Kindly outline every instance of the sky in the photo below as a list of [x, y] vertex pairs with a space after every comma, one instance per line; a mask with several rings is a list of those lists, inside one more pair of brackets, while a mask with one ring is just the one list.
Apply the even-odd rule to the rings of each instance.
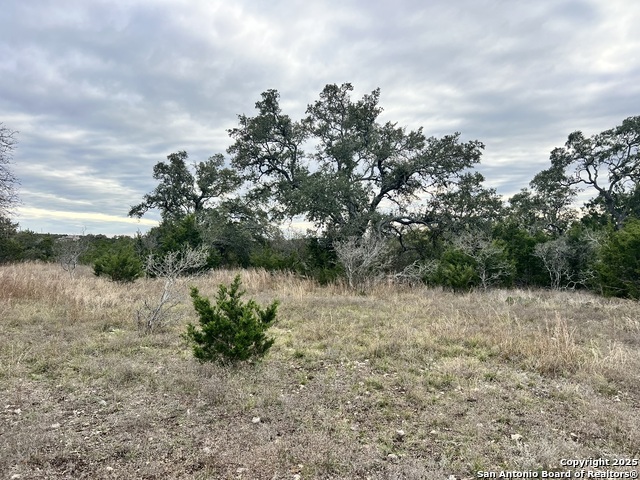
[[268, 2], [252, 0], [4, 0], [0, 13], [0, 122], [19, 133], [11, 167], [21, 182], [19, 193], [22, 202], [13, 218], [22, 228], [44, 233], [124, 235], [147, 231], [159, 221], [158, 212], [150, 212], [140, 220], [127, 217], [128, 210], [156, 187], [152, 167], [175, 151], [186, 150], [191, 161], [203, 161], [231, 146], [227, 130], [236, 126], [238, 114], [253, 116], [261, 93], [271, 88], [279, 91], [283, 112], [298, 120], [327, 84], [352, 83], [354, 100], [380, 87], [381, 122], [391, 121], [412, 130], [422, 126], [427, 137], [460, 132], [463, 140], [480, 140], [486, 145], [478, 170], [485, 176], [487, 185], [506, 198], [527, 186], [535, 174], [548, 167], [550, 150], [563, 145], [571, 132], [578, 130], [589, 136], [620, 125], [623, 119], [640, 114], [640, 2], [633, 0], [272, 0]]

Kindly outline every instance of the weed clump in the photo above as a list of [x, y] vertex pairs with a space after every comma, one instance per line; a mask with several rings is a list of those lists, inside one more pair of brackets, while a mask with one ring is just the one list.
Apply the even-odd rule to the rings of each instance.
[[215, 362], [227, 364], [263, 357], [274, 343], [274, 339], [266, 337], [266, 330], [275, 322], [278, 304], [276, 300], [263, 310], [253, 299], [243, 304], [241, 297], [247, 292], [240, 290], [241, 280], [238, 274], [229, 286], [220, 284], [216, 300], [216, 304], [212, 306], [208, 298], [201, 297], [197, 288], [193, 287], [191, 291], [194, 307], [199, 316], [200, 329], [189, 323], [184, 338], [191, 344], [195, 358], [202, 362]]

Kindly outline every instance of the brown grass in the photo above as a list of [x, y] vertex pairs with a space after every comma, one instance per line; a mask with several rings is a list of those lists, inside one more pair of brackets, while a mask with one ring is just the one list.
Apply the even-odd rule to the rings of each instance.
[[0, 470], [4, 478], [200, 478], [258, 479], [287, 478], [475, 478], [477, 471], [560, 469], [560, 459], [640, 458], [640, 320], [637, 302], [606, 299], [579, 292], [497, 291], [460, 295], [424, 288], [381, 286], [367, 296], [353, 294], [341, 286], [323, 287], [295, 276], [257, 271], [220, 271], [181, 283], [185, 299], [189, 284], [197, 285], [202, 295], [213, 297], [220, 282], [228, 283], [240, 272], [249, 296], [263, 304], [280, 299], [279, 321], [272, 331], [277, 343], [259, 365], [230, 368], [197, 364], [180, 336], [188, 321], [197, 321], [188, 302], [178, 307], [184, 317], [162, 332], [144, 336], [136, 329], [135, 312], [143, 301], [160, 293], [161, 282], [141, 280], [132, 285], [117, 285], [82, 271], [73, 279], [55, 265], [24, 264], [0, 267]]

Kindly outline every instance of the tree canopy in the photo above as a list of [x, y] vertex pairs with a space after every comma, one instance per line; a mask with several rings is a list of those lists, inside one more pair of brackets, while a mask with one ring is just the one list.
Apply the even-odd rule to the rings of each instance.
[[573, 205], [577, 194], [578, 188], [567, 182], [564, 170], [557, 166], [553, 166], [537, 174], [530, 183], [531, 190], [523, 189], [509, 199], [510, 206], [509, 213], [514, 221], [520, 226], [531, 232], [541, 231], [553, 236], [563, 234], [576, 217], [576, 211]]
[[[279, 219], [301, 215], [332, 237], [344, 238], [353, 235], [360, 235], [369, 229], [404, 224], [429, 224], [431, 220], [428, 215], [430, 201], [445, 193], [454, 191], [462, 180], [471, 180], [464, 174], [479, 161], [484, 145], [478, 141], [461, 142], [459, 132], [439, 138], [425, 136], [421, 128], [409, 131], [390, 122], [382, 124], [377, 121], [382, 111], [379, 102], [380, 92], [378, 88], [358, 101], [351, 100], [352, 84], [347, 83], [326, 85], [317, 101], [309, 105], [303, 119], [295, 121], [282, 112], [279, 103], [280, 94], [275, 90], [267, 90], [256, 104], [257, 116], [239, 115], [239, 126], [228, 131], [234, 142], [228, 151], [232, 156], [232, 164], [253, 183], [252, 196], [272, 202], [272, 213]], [[482, 181], [482, 176], [473, 176], [473, 181]]]
[[[388, 275], [464, 291], [479, 286], [545, 286], [553, 288], [589, 288], [616, 295], [637, 297], [635, 272], [637, 219], [640, 215], [640, 117], [629, 117], [619, 126], [587, 138], [579, 131], [570, 134], [564, 147], [556, 148], [550, 154], [551, 165], [534, 176], [527, 187], [511, 197], [507, 205], [494, 189], [484, 187], [484, 178], [476, 169], [485, 146], [478, 140], [464, 141], [458, 132], [440, 137], [426, 136], [422, 128], [412, 130], [389, 121], [383, 123], [379, 88], [354, 100], [352, 84], [328, 84], [297, 121], [282, 110], [278, 90], [266, 90], [255, 105], [255, 116], [238, 115], [238, 127], [230, 129], [229, 167], [225, 167], [225, 157], [219, 154], [189, 166], [184, 150], [170, 155], [152, 169], [158, 186], [128, 213], [140, 217], [153, 208], [161, 210], [162, 222], [137, 242], [140, 249], [165, 256], [186, 246], [209, 248], [208, 266], [234, 266], [288, 269], [326, 283], [344, 274], [352, 287]], [[313, 223], [317, 232], [290, 239], [280, 229], [281, 221], [301, 218]], [[575, 202], [582, 187], [596, 193], [586, 204], [582, 216]]]
[[597, 193], [596, 204], [600, 205], [609, 217], [616, 229], [621, 229], [633, 206], [627, 199], [632, 198], [640, 182], [640, 116], [626, 118], [619, 127], [618, 126], [587, 138], [579, 130], [570, 134], [564, 147], [554, 149], [551, 153], [551, 169], [562, 172], [556, 183], [567, 187], [576, 186], [585, 186], [594, 189]]
[[232, 169], [222, 167], [224, 163], [224, 156], [220, 154], [212, 156], [205, 162], [194, 163], [192, 173], [186, 163], [188, 156], [187, 152], [182, 151], [168, 155], [168, 163], [160, 162], [155, 165], [153, 171], [153, 178], [160, 182], [153, 192], [144, 195], [143, 203], [130, 207], [129, 216], [141, 217], [150, 209], [156, 208], [160, 210], [163, 219], [178, 219], [188, 215], [200, 212], [214, 199], [219, 198], [235, 190], [243, 182]]

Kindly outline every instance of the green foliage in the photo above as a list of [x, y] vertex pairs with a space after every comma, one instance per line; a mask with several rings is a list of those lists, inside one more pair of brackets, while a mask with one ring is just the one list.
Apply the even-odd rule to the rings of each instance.
[[277, 270], [297, 271], [300, 266], [300, 259], [295, 251], [290, 252], [284, 251], [271, 244], [269, 245], [265, 245], [253, 250], [250, 257], [250, 265], [257, 268], [263, 268], [270, 271]]
[[338, 261], [336, 254], [329, 239], [322, 237], [305, 237], [288, 239], [277, 238], [253, 250], [251, 256], [251, 266], [273, 270], [287, 270], [315, 280], [324, 285], [331, 283], [343, 274], [343, 270]]
[[93, 265], [99, 259], [104, 256], [122, 248], [129, 248], [132, 244], [132, 239], [128, 236], [115, 236], [111, 238], [101, 234], [96, 235], [88, 234], [83, 239], [87, 245], [87, 249], [80, 257], [80, 263], [88, 265]]
[[209, 209], [199, 216], [199, 226], [204, 243], [218, 252], [221, 264], [231, 267], [247, 267], [252, 265], [252, 255], [254, 251], [259, 250], [266, 246], [270, 239], [278, 238], [280, 231], [269, 219], [259, 206], [241, 199], [235, 199], [223, 202], [218, 207]]
[[484, 289], [499, 285], [508, 286], [511, 282], [515, 268], [513, 262], [509, 257], [504, 247], [500, 242], [493, 240], [489, 234], [480, 230], [471, 230], [457, 234], [452, 240], [454, 247], [472, 260], [478, 283]]
[[112, 281], [126, 283], [134, 282], [139, 277], [143, 274], [143, 264], [139, 257], [135, 252], [132, 245], [130, 244], [106, 253], [96, 260], [94, 267], [94, 274], [98, 276], [107, 275]]
[[606, 235], [603, 229], [593, 229], [586, 226], [582, 222], [576, 221], [571, 226], [566, 234], [568, 246], [570, 251], [570, 270], [572, 277], [569, 287], [591, 288], [595, 286], [596, 268], [596, 264], [600, 249]]
[[456, 188], [447, 188], [432, 197], [419, 225], [428, 225], [429, 236], [436, 240], [440, 237], [455, 235], [467, 231], [490, 232], [493, 225], [503, 216], [504, 206], [502, 200], [494, 189], [488, 189], [483, 186], [484, 178], [479, 172], [472, 172], [468, 171], [450, 180]]
[[150, 209], [156, 208], [161, 210], [162, 219], [179, 219], [187, 215], [198, 213], [204, 209], [211, 200], [218, 198], [234, 190], [240, 185], [241, 181], [233, 170], [226, 168], [221, 168], [224, 163], [224, 157], [220, 154], [210, 157], [207, 161], [194, 164], [194, 173], [192, 173], [186, 163], [188, 156], [187, 152], [181, 151], [167, 156], [168, 163], [160, 162], [155, 165], [153, 171], [153, 178], [159, 180], [159, 184], [153, 192], [145, 195], [143, 203], [130, 207], [129, 216], [141, 217]]
[[[150, 254], [160, 260], [173, 252], [179, 252], [188, 249], [197, 249], [204, 245], [200, 226], [196, 214], [192, 214], [179, 218], [165, 219], [158, 226], [153, 228], [144, 236], [139, 235], [136, 239], [136, 248], [144, 259]], [[221, 256], [215, 248], [208, 248], [209, 253], [206, 264], [201, 270], [206, 270], [220, 266], [221, 262]], [[194, 271], [187, 271], [186, 274], [194, 273]]]
[[[256, 104], [257, 116], [239, 115], [239, 126], [228, 132], [235, 141], [228, 151], [233, 155], [232, 164], [245, 174], [246, 179], [254, 183], [252, 197], [270, 201], [274, 218], [289, 218], [302, 215], [331, 238], [338, 240], [361, 235], [371, 228], [395, 232], [395, 227], [418, 224], [431, 225], [443, 222], [433, 216], [441, 210], [436, 206], [423, 212], [413, 201], [417, 197], [433, 200], [445, 192], [450, 193], [461, 189], [460, 185], [465, 184], [466, 193], [462, 197], [476, 198], [479, 193], [475, 187], [482, 176], [468, 175], [468, 170], [478, 163], [484, 146], [480, 141], [462, 142], [458, 133], [438, 138], [425, 136], [422, 130], [408, 131], [391, 122], [380, 123], [379, 88], [355, 101], [351, 99], [352, 84], [326, 85], [318, 100], [308, 106], [305, 118], [297, 122], [282, 112], [279, 104], [280, 94], [275, 90], [267, 90]], [[303, 147], [309, 143], [317, 144], [315, 153], [304, 152]], [[383, 207], [388, 201], [395, 206], [391, 213]]]
[[553, 236], [563, 234], [575, 218], [573, 205], [578, 189], [570, 185], [563, 170], [556, 166], [552, 167], [537, 174], [530, 183], [531, 190], [523, 189], [509, 199], [508, 213], [510, 221], [516, 223], [519, 227], [535, 233], [545, 233]]
[[497, 243], [504, 249], [507, 259], [511, 262], [515, 269], [513, 276], [513, 282], [518, 286], [539, 286], [546, 285], [548, 276], [543, 264], [541, 260], [534, 255], [536, 245], [549, 239], [542, 231], [538, 231], [534, 234], [519, 226], [515, 222], [499, 223], [494, 228], [493, 236]]
[[205, 209], [195, 214], [186, 215], [180, 218], [168, 218], [163, 220], [158, 227], [151, 229], [147, 235], [138, 237], [139, 250], [145, 255], [151, 254], [161, 257], [171, 252], [180, 251], [186, 248], [196, 249], [204, 245], [210, 250], [205, 270], [222, 266], [246, 268], [253, 265], [252, 258], [254, 252], [267, 246], [270, 238], [277, 237], [279, 231], [259, 208], [237, 199], [223, 202], [218, 206]]
[[251, 254], [250, 261], [251, 266], [271, 270], [287, 270], [315, 280], [322, 285], [329, 284], [343, 275], [344, 271], [337, 258], [336, 253], [329, 239], [322, 237], [300, 237], [291, 239], [277, 238], [273, 239], [268, 242], [253, 249]]
[[329, 284], [341, 276], [343, 272], [338, 260], [336, 253], [328, 239], [320, 237], [308, 237], [305, 242], [304, 257], [299, 272], [314, 279], [323, 285]]
[[0, 238], [8, 238], [14, 236], [17, 232], [18, 224], [13, 222], [8, 216], [2, 215], [0, 213]]
[[627, 222], [621, 230], [612, 233], [606, 244], [602, 247], [597, 265], [597, 270], [602, 291], [605, 295], [640, 299], [640, 220], [634, 219]]
[[554, 149], [550, 156], [552, 171], [558, 172], [553, 180], [557, 184], [563, 187], [587, 186], [597, 193], [597, 199], [591, 202], [590, 207], [606, 215], [617, 230], [622, 228], [627, 218], [632, 215], [637, 206], [637, 197], [635, 197], [640, 181], [640, 116], [626, 118], [619, 127], [618, 126], [587, 138], [579, 130], [570, 134], [564, 147]]
[[475, 260], [461, 251], [456, 249], [450, 248], [444, 252], [433, 277], [433, 281], [438, 284], [457, 292], [469, 291], [473, 288], [478, 285], [479, 281], [476, 271], [476, 264]]
[[164, 219], [158, 226], [151, 229], [143, 241], [144, 245], [143, 250], [149, 249], [144, 254], [153, 252], [155, 255], [161, 255], [187, 247], [196, 248], [202, 244], [202, 238], [197, 224], [197, 220], [195, 214], [190, 214], [180, 218]]
[[544, 285], [554, 289], [581, 288], [592, 286], [595, 275], [594, 264], [601, 240], [602, 234], [585, 228], [580, 222], [575, 222], [571, 227], [568, 232], [535, 245], [534, 254], [542, 263], [548, 275], [548, 280]]
[[229, 287], [220, 284], [215, 305], [211, 305], [209, 299], [200, 296], [197, 288], [192, 288], [191, 295], [195, 309], [199, 316], [200, 329], [189, 323], [184, 337], [192, 346], [194, 356], [201, 362], [215, 362], [226, 364], [249, 360], [261, 357], [265, 355], [274, 342], [274, 338], [267, 338], [265, 331], [275, 322], [278, 303], [277, 300], [264, 309], [260, 308], [253, 299], [243, 304], [241, 298], [246, 292], [240, 290], [241, 280], [238, 274]]
[[13, 262], [21, 260], [21, 256], [22, 250], [21, 246], [18, 242], [13, 236], [7, 237], [0, 236], [0, 264]]
[[116, 241], [116, 238], [110, 238], [102, 234], [98, 235], [87, 235], [86, 239], [88, 247], [86, 251], [80, 256], [80, 263], [89, 265], [93, 265], [100, 258], [112, 250]]
[[406, 231], [399, 239], [399, 243], [400, 253], [405, 253], [405, 256], [409, 256], [408, 264], [418, 259], [421, 263], [427, 260], [432, 260], [440, 257], [446, 248], [444, 242], [443, 238], [434, 236], [430, 230], [424, 229], [414, 229]]
[[18, 224], [14, 223], [6, 216], [0, 214], [0, 263], [6, 263], [18, 260], [22, 251], [21, 246], [17, 241], [16, 238]]
[[28, 230], [17, 232], [13, 237], [15, 252], [18, 256], [12, 260], [17, 261], [52, 261], [55, 257], [54, 247], [55, 241], [55, 237], [50, 234], [41, 234]]
[[36, 261], [50, 262], [56, 260], [57, 255], [56, 246], [62, 236], [58, 235], [38, 233], [28, 230], [17, 231], [18, 224], [13, 222], [7, 217], [0, 215], [0, 263], [13, 262]]
[[55, 240], [54, 236], [50, 234], [39, 234], [29, 231], [18, 232], [17, 240], [22, 244], [24, 249], [22, 255], [22, 260], [30, 260], [53, 261], [55, 258], [54, 246]]
[[[606, 209], [606, 204], [602, 196], [598, 196], [585, 204], [585, 211], [581, 221], [584, 225], [594, 230], [609, 228], [612, 224], [612, 220]], [[619, 193], [617, 198], [618, 202], [614, 206], [617, 215], [626, 218], [633, 218], [640, 219], [640, 182], [637, 182], [629, 191]]]

